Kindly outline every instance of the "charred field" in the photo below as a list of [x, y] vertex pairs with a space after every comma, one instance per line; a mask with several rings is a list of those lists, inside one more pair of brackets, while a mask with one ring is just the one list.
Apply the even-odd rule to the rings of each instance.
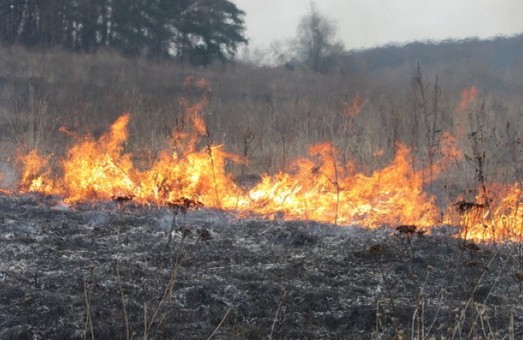
[[435, 227], [429, 235], [390, 227], [372, 229], [349, 226], [342, 227], [305, 221], [287, 221], [238, 218], [233, 214], [205, 208], [177, 214], [171, 209], [112, 202], [66, 206], [56, 197], [31, 194], [0, 197], [2, 216], [0, 231], [0, 339], [151, 338], [215, 339], [300, 338], [351, 338], [358, 339], [442, 337], [457, 338], [511, 338], [523, 332], [523, 314], [521, 300], [523, 255], [520, 244], [473, 243], [454, 237], [458, 230], [452, 227]]
[[[128, 58], [109, 51], [84, 55], [60, 50], [43, 52], [0, 47], [0, 73], [0, 339], [481, 339], [513, 339], [523, 335], [523, 190], [522, 59], [519, 55], [494, 64], [480, 56], [431, 60], [418, 57], [369, 69], [367, 61], [321, 75], [305, 68], [263, 67], [240, 63], [197, 68], [180, 63]], [[397, 59], [388, 53], [379, 60]]]

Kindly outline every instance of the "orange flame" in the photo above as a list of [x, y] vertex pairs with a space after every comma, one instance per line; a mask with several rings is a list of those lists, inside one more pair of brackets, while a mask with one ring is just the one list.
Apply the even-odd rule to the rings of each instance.
[[485, 197], [485, 193], [478, 194], [474, 202], [468, 202], [461, 200], [454, 204], [455, 209], [448, 211], [447, 221], [448, 223], [461, 226], [460, 236], [464, 238], [479, 241], [510, 241], [521, 242], [523, 239], [523, 202], [521, 183], [515, 183], [511, 185], [507, 185], [499, 183], [493, 183], [488, 186], [487, 193], [496, 193], [491, 197]]
[[316, 162], [304, 159], [296, 161], [296, 174], [280, 173], [273, 177], [265, 176], [262, 182], [249, 193], [256, 210], [266, 215], [279, 211], [283, 212], [286, 219], [306, 219], [347, 224], [356, 224], [371, 227], [383, 225], [412, 224], [428, 226], [437, 219], [436, 209], [433, 199], [423, 192], [421, 175], [410, 168], [410, 153], [405, 146], [399, 145], [396, 157], [390, 165], [367, 176], [359, 173], [355, 174], [345, 173], [334, 157], [334, 150], [330, 144], [321, 144], [310, 148], [310, 154], [320, 157]]
[[461, 99], [459, 104], [458, 107], [458, 111], [463, 113], [467, 111], [471, 104], [477, 97], [478, 91], [476, 87], [477, 86], [470, 86], [462, 91], [461, 95]]
[[53, 181], [49, 179], [50, 173], [49, 158], [41, 157], [34, 149], [27, 154], [17, 157], [23, 169], [20, 181], [20, 190], [25, 191], [41, 192], [46, 194], [54, 192]]
[[[139, 172], [133, 165], [131, 155], [124, 152], [123, 145], [127, 137], [126, 128], [130, 118], [130, 114], [123, 114], [112, 126], [109, 132], [95, 140], [88, 138], [71, 147], [62, 163], [64, 177], [59, 181], [51, 180], [49, 167], [46, 159], [39, 156], [34, 151], [21, 158], [26, 168], [22, 180], [24, 191], [54, 192], [65, 196], [67, 201], [72, 202], [89, 199], [109, 199], [116, 196], [129, 196], [140, 202], [163, 204], [181, 197], [193, 197], [210, 207], [251, 211], [268, 216], [281, 211], [285, 219], [307, 219], [346, 224], [351, 223], [374, 227], [385, 224], [406, 224], [429, 225], [436, 220], [436, 208], [431, 197], [423, 192], [421, 175], [410, 168], [410, 153], [405, 146], [399, 145], [396, 157], [390, 165], [367, 176], [357, 173], [350, 173], [351, 164], [340, 164], [336, 156], [336, 151], [330, 143], [318, 144], [309, 148], [309, 157], [295, 161], [292, 173], [280, 173], [273, 176], [264, 175], [261, 183], [247, 193], [243, 192], [225, 171], [226, 161], [241, 161], [240, 157], [224, 152], [221, 146], [210, 145], [201, 150], [182, 154], [164, 151], [150, 169]], [[197, 131], [198, 120], [193, 120]]]
[[[62, 195], [69, 202], [97, 199], [105, 200], [120, 196], [130, 197], [141, 203], [165, 204], [181, 197], [191, 197], [210, 207], [235, 210], [241, 213], [256, 213], [263, 216], [278, 216], [285, 219], [305, 219], [345, 225], [352, 224], [374, 228], [383, 225], [412, 225], [427, 227], [439, 224], [439, 210], [435, 203], [435, 198], [424, 192], [422, 171], [416, 171], [411, 167], [412, 161], [409, 149], [401, 144], [397, 146], [396, 156], [389, 165], [370, 174], [354, 173], [352, 164], [342, 164], [332, 144], [324, 143], [311, 146], [307, 157], [295, 160], [290, 172], [281, 172], [272, 176], [264, 175], [261, 182], [249, 191], [243, 191], [224, 170], [228, 161], [241, 162], [242, 158], [225, 152], [221, 146], [208, 145], [197, 151], [195, 143], [182, 152], [164, 150], [150, 168], [140, 171], [134, 167], [131, 154], [123, 152], [130, 115], [124, 114], [116, 120], [109, 131], [96, 140], [88, 136], [70, 148], [62, 164], [63, 177], [57, 181], [52, 179], [48, 158], [39, 156], [34, 150], [19, 158], [23, 168], [20, 186], [22, 192], [30, 191]], [[495, 200], [485, 199], [484, 195], [479, 195], [473, 203], [462, 202], [450, 208], [445, 222], [462, 227], [461, 237], [478, 240], [520, 240], [523, 228], [523, 204], [521, 200], [521, 186], [517, 184], [508, 187], [498, 184], [489, 186], [487, 192], [497, 192]], [[461, 156], [451, 136], [447, 135], [442, 140], [442, 153], [453, 159]], [[437, 167], [440, 171], [447, 160], [444, 156]], [[187, 137], [190, 142], [195, 142], [195, 137]]]
[[[421, 227], [429, 227], [441, 224], [441, 212], [434, 197], [424, 191], [423, 170], [414, 170], [410, 149], [398, 143], [394, 159], [388, 165], [369, 174], [355, 172], [354, 164], [341, 161], [337, 151], [331, 143], [316, 144], [309, 148], [308, 155], [295, 161], [287, 172], [280, 172], [274, 175], [263, 175], [260, 183], [247, 191], [238, 186], [225, 169], [228, 162], [244, 162], [241, 157], [226, 152], [222, 146], [213, 144], [201, 113], [207, 102], [206, 95], [199, 103], [180, 102], [185, 110], [184, 123], [174, 129], [171, 135], [171, 149], [162, 151], [149, 168], [138, 170], [133, 163], [133, 154], [126, 152], [127, 130], [131, 117], [128, 113], [121, 115], [100, 138], [87, 137], [79, 138], [60, 162], [60, 176], [52, 172], [48, 157], [43, 157], [32, 151], [19, 158], [22, 169], [20, 183], [20, 192], [39, 192], [63, 196], [66, 201], [106, 200], [125, 197], [140, 203], [167, 204], [183, 197], [201, 201], [205, 206], [236, 211], [240, 214], [255, 213], [262, 216], [288, 219], [311, 220], [344, 225], [353, 224], [373, 228], [384, 225], [415, 225]], [[504, 186], [500, 184], [492, 184], [473, 202], [460, 201], [450, 206], [445, 214], [445, 223], [461, 226], [461, 237], [480, 240], [521, 240], [523, 226], [521, 185]], [[436, 177], [452, 161], [461, 158], [462, 154], [450, 134], [444, 133], [440, 143], [442, 156], [433, 165], [433, 173]], [[381, 157], [384, 152], [379, 150], [374, 156]], [[486, 196], [490, 193], [496, 193], [493, 199]], [[197, 86], [205, 89], [206, 83]]]
[[361, 111], [364, 105], [364, 98], [360, 95], [358, 94], [352, 101], [350, 104], [347, 100], [342, 102], [343, 106], [343, 112], [347, 117], [351, 117], [352, 118], [358, 115]]
[[[10, 194], [11, 192], [11, 191], [5, 188], [0, 188], [0, 193], [3, 194]], [[0, 184], [1, 182], [2, 186], [6, 184], [4, 182], [5, 180], [4, 175], [1, 171], [0, 174]]]
[[438, 176], [454, 162], [455, 162], [463, 158], [463, 152], [458, 148], [456, 138], [447, 132], [443, 132], [439, 145], [440, 152], [441, 156], [436, 162], [431, 165], [432, 176]]
[[134, 195], [137, 188], [134, 178], [135, 172], [130, 154], [123, 153], [123, 145], [127, 138], [127, 125], [130, 119], [130, 114], [124, 114], [116, 120], [111, 127], [110, 131], [102, 136], [96, 141], [91, 138], [87, 138], [75, 145], [68, 151], [66, 160], [61, 161], [64, 173], [63, 180], [60, 190], [67, 196], [67, 200], [72, 202], [84, 199], [108, 199], [113, 196]]
[[379, 149], [373, 152], [373, 156], [376, 158], [379, 158], [383, 156], [385, 152], [383, 149]]

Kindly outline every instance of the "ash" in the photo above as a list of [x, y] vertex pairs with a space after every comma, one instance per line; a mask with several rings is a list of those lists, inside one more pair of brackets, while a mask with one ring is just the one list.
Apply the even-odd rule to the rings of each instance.
[[477, 244], [454, 238], [456, 228], [438, 227], [431, 235], [403, 234], [394, 228], [364, 229], [353, 226], [340, 227], [304, 221], [287, 222], [237, 218], [233, 214], [205, 209], [175, 215], [171, 209], [107, 203], [66, 206], [55, 197], [29, 196], [0, 196], [0, 339], [79, 339], [158, 338], [199, 339], [211, 337], [216, 339], [319, 338], [377, 339], [443, 336], [454, 338], [501, 338], [521, 335], [523, 331], [522, 285], [523, 279], [523, 258], [521, 245], [515, 244]]

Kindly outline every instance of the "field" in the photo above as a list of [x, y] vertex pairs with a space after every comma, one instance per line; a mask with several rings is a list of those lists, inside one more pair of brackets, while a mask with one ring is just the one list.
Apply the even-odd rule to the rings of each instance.
[[304, 221], [291, 222], [257, 219], [238, 219], [233, 215], [206, 209], [175, 215], [171, 209], [147, 209], [128, 204], [120, 208], [114, 203], [82, 205], [67, 210], [57, 198], [30, 195], [19, 197], [1, 197], [2, 223], [0, 323], [0, 338], [5, 339], [31, 339], [35, 337], [59, 339], [153, 338], [216, 339], [317, 338], [399, 339], [434, 337], [441, 338], [514, 338], [523, 332], [521, 300], [523, 254], [520, 244], [477, 244], [454, 238], [458, 228], [441, 227], [430, 236], [412, 235], [390, 228], [371, 230], [354, 226], [341, 227]]
[[89, 55], [1, 48], [0, 73], [0, 207], [2, 214], [0, 236], [5, 246], [0, 250], [1, 338], [303, 338], [515, 338], [523, 334], [521, 302], [523, 274], [521, 177], [523, 173], [520, 62], [491, 66], [472, 61], [424, 62], [408, 60], [402, 64], [376, 67], [372, 59], [362, 62], [365, 52], [352, 56], [356, 62], [331, 73], [314, 73], [295, 66], [259, 67], [238, 63], [199, 68], [173, 62], [123, 58], [106, 50]]

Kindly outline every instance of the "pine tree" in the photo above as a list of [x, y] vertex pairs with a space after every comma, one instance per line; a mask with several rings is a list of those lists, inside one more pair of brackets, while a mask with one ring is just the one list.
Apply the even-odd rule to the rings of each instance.
[[102, 46], [115, 49], [127, 55], [137, 55], [149, 57], [175, 58], [200, 65], [207, 65], [215, 61], [227, 61], [233, 57], [239, 45], [247, 42], [244, 36], [244, 13], [228, 0], [3, 0], [0, 4], [0, 39], [3, 44], [8, 45], [18, 43], [28, 46], [51, 47], [60, 46], [67, 49], [91, 52]]

